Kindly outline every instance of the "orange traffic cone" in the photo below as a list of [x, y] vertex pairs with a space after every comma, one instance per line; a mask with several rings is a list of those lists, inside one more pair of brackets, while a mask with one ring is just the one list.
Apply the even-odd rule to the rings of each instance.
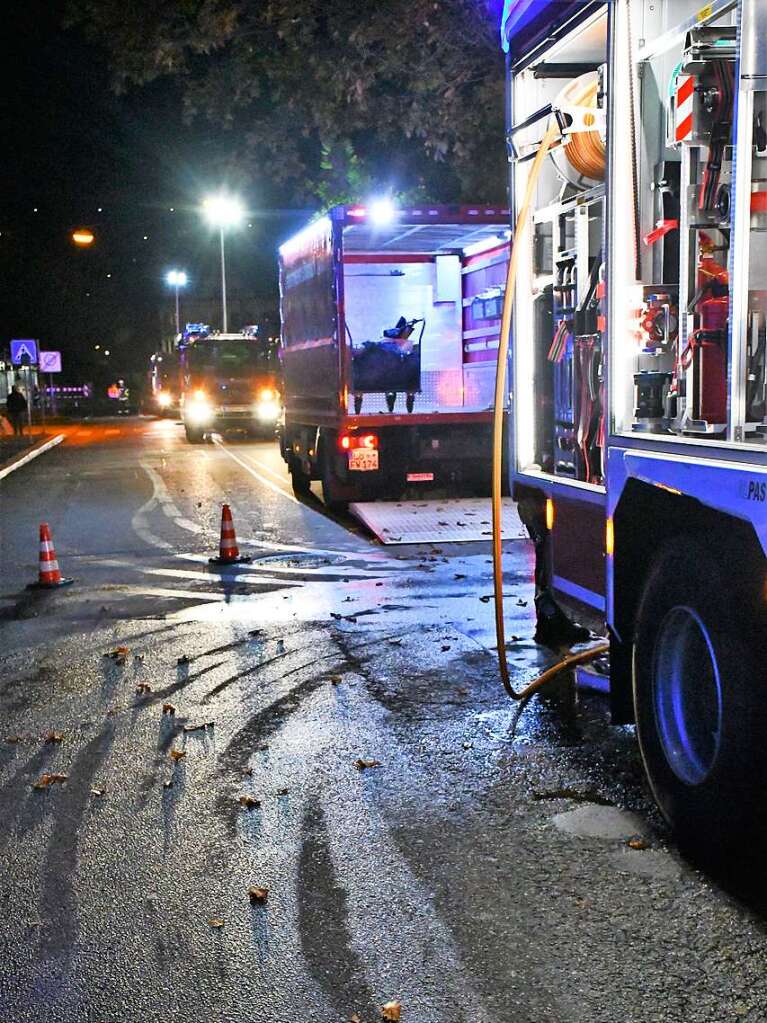
[[222, 511], [219, 553], [218, 557], [209, 559], [209, 563], [223, 565], [247, 562], [253, 560], [248, 556], [240, 556], [231, 511], [228, 504], [223, 504]]
[[62, 578], [57, 559], [48, 523], [41, 523], [39, 530], [39, 574], [37, 583], [30, 584], [29, 588], [55, 588], [72, 584], [73, 580]]

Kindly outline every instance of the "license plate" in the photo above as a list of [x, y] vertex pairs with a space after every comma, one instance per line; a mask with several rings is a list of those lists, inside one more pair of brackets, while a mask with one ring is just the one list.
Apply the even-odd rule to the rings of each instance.
[[364, 449], [363, 448], [351, 450], [348, 454], [348, 469], [356, 471], [374, 471], [379, 469], [379, 452], [376, 450]]

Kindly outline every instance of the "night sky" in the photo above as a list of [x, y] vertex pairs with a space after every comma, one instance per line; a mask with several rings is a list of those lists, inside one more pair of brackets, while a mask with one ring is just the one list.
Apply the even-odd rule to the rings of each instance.
[[[4, 102], [0, 202], [0, 353], [14, 337], [37, 337], [45, 347], [64, 351], [65, 375], [73, 382], [104, 375], [140, 374], [149, 353], [157, 348], [172, 316], [172, 297], [163, 282], [164, 272], [176, 265], [190, 273], [189, 296], [214, 301], [218, 295], [218, 241], [198, 213], [200, 198], [224, 185], [241, 194], [250, 214], [243, 228], [230, 236], [227, 249], [231, 293], [252, 296], [276, 313], [275, 247], [312, 212], [275, 210], [258, 203], [258, 177], [268, 176], [268, 169], [244, 167], [233, 158], [234, 138], [207, 122], [183, 126], [179, 91], [173, 82], [162, 81], [120, 97], [110, 90], [106, 58], [76, 31], [63, 29], [63, 3], [30, 0], [13, 8], [3, 35]], [[87, 251], [76, 250], [69, 238], [72, 229], [85, 226], [92, 230], [97, 240]], [[94, 345], [112, 350], [112, 362], [107, 370]]]

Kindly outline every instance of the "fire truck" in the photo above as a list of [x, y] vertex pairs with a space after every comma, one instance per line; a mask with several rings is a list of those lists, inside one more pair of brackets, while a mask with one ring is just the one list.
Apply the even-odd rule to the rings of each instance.
[[321, 480], [324, 500], [330, 508], [343, 509], [350, 501], [398, 497], [408, 484], [464, 484], [486, 490], [489, 486], [493, 380], [508, 255], [509, 210], [479, 206], [450, 207], [430, 205], [402, 208], [383, 198], [364, 204], [338, 205], [283, 244], [279, 253], [282, 334], [281, 349], [285, 386], [285, 417], [280, 446], [297, 492], [308, 490], [312, 480]]
[[259, 337], [258, 327], [250, 327], [239, 333], [219, 333], [202, 324], [187, 324], [178, 346], [182, 414], [187, 441], [200, 444], [208, 433], [235, 430], [262, 437], [273, 437], [282, 411], [278, 361], [275, 342]]
[[501, 28], [507, 59], [509, 152], [515, 247], [519, 248], [512, 322], [510, 468], [513, 493], [530, 530], [545, 540], [546, 581], [561, 598], [578, 601], [604, 617], [609, 631], [613, 722], [635, 722], [644, 765], [656, 802], [680, 836], [728, 848], [756, 835], [766, 814], [767, 720], [767, 451], [767, 2], [759, 0], [648, 0], [507, 0]]

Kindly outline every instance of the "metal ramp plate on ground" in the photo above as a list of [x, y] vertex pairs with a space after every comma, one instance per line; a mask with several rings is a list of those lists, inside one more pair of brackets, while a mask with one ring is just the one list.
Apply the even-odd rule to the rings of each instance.
[[[385, 544], [412, 544], [428, 542], [464, 542], [491, 539], [491, 511], [489, 498], [476, 499], [462, 499], [394, 502], [357, 502], [350, 505], [350, 511], [362, 522]], [[515, 504], [509, 497], [503, 500], [503, 539], [510, 540], [527, 538], [527, 534], [519, 518]]]

